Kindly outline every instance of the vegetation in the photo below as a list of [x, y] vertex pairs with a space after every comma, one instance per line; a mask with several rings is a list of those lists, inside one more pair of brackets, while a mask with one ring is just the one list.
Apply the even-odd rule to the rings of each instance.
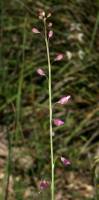
[[[42, 67], [46, 74], [48, 69], [47, 64], [46, 47], [42, 37], [38, 35], [33, 36], [32, 27], [37, 27], [39, 31], [43, 31], [43, 27], [42, 23], [38, 18], [38, 14], [41, 8], [47, 13], [52, 13], [50, 20], [53, 24], [53, 36], [50, 42], [50, 54], [52, 69], [52, 102], [54, 103], [58, 101], [60, 97], [67, 95], [71, 95], [71, 100], [64, 106], [55, 105], [53, 112], [53, 118], [61, 118], [65, 123], [61, 128], [53, 126], [54, 136], [53, 135], [54, 151], [54, 155], [58, 158], [55, 165], [55, 200], [93, 200], [98, 199], [99, 175], [99, 168], [98, 164], [99, 156], [99, 148], [98, 144], [99, 134], [99, 91], [98, 93], [99, 84], [98, 80], [99, 74], [99, 22], [99, 1], [86, 0], [56, 0], [43, 1], [25, 0], [5, 0], [0, 2], [1, 18], [1, 27], [0, 66], [0, 154], [0, 200], [42, 200], [51, 199], [50, 194], [50, 187], [43, 191], [39, 191], [39, 184], [42, 179], [51, 181], [50, 145], [49, 136], [49, 116], [48, 83], [46, 78], [38, 76], [37, 69]], [[71, 165], [65, 167], [60, 160], [61, 156], [65, 157], [70, 160]], [[59, 62], [55, 62], [55, 58], [58, 53], [64, 54], [64, 58]]]

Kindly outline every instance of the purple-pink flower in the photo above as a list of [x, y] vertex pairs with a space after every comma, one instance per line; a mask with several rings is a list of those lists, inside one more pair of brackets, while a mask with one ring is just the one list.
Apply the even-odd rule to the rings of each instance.
[[40, 68], [39, 69], [38, 67], [37, 72], [40, 76], [45, 76], [45, 72]]
[[47, 189], [49, 185], [48, 181], [44, 180], [42, 180], [41, 182], [40, 180], [39, 188], [42, 190]]
[[58, 53], [60, 54], [57, 54], [56, 59], [55, 57], [54, 61], [61, 61], [63, 59], [64, 55], [62, 53]]
[[61, 157], [61, 162], [66, 166], [71, 164], [69, 160], [64, 157]]
[[68, 102], [71, 97], [70, 95], [66, 96], [65, 96], [60, 99], [57, 103], [62, 104], [62, 105], [68, 103]]
[[32, 30], [32, 32], [36, 34], [40, 33], [40, 32], [37, 28], [33, 27]]
[[53, 37], [53, 31], [51, 29], [48, 34], [48, 37], [49, 39]]
[[57, 118], [53, 120], [54, 124], [54, 125], [59, 126], [63, 125], [64, 123], [65, 122], [60, 119]]

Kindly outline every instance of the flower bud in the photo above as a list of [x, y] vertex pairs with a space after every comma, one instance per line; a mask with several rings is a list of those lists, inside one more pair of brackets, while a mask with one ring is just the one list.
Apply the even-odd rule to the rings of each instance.
[[70, 95], [66, 96], [65, 96], [60, 99], [57, 103], [62, 104], [62, 105], [68, 103], [68, 102], [71, 97]]
[[54, 124], [54, 125], [59, 126], [63, 125], [64, 123], [65, 122], [59, 119], [55, 119], [53, 120]]
[[63, 157], [61, 157], [61, 162], [66, 166], [71, 164], [69, 160]]
[[48, 24], [49, 29], [51, 27], [52, 27], [53, 24], [50, 22]]
[[61, 61], [63, 58], [64, 57], [62, 53], [58, 54], [54, 60], [55, 61]]
[[40, 180], [39, 188], [42, 190], [47, 189], [49, 185], [48, 181], [44, 180], [42, 180], [41, 182]]
[[48, 37], [49, 39], [53, 37], [53, 31], [51, 29], [48, 34]]
[[32, 32], [36, 34], [40, 33], [40, 32], [37, 28], [33, 27], [32, 30]]
[[47, 18], [51, 17], [51, 13], [48, 13]]
[[40, 76], [45, 76], [45, 72], [40, 68], [39, 69], [38, 67], [37, 72]]

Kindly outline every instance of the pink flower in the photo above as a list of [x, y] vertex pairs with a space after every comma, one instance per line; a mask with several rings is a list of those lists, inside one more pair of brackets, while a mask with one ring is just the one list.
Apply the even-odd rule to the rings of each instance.
[[61, 162], [66, 166], [71, 164], [69, 160], [63, 157], [61, 157]]
[[54, 119], [54, 121], [53, 119], [54, 125], [59, 126], [63, 125], [64, 123], [65, 122], [61, 120], [57, 118], [58, 119]]
[[32, 30], [32, 32], [36, 34], [40, 33], [40, 32], [37, 28], [33, 27]]
[[57, 103], [63, 104], [62, 105], [67, 103], [71, 97], [70, 95], [66, 96], [65, 96], [60, 99]]
[[53, 31], [51, 29], [48, 34], [48, 38], [52, 38], [53, 34]]
[[61, 61], [63, 58], [64, 57], [62, 53], [59, 53], [54, 60], [55, 61]]
[[42, 180], [41, 182], [40, 180], [39, 188], [42, 190], [47, 189], [49, 185], [48, 181], [44, 180]]
[[40, 76], [45, 76], [45, 72], [40, 68], [39, 69], [38, 67], [37, 72]]

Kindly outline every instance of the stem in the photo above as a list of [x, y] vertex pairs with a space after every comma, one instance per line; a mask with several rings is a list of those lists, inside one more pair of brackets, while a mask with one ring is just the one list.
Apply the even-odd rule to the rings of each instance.
[[46, 19], [44, 19], [44, 23], [45, 35], [45, 39], [47, 54], [48, 65], [49, 75], [48, 79], [49, 93], [49, 104], [50, 120], [50, 142], [51, 158], [51, 200], [54, 200], [54, 160], [53, 147], [53, 143], [52, 128], [52, 97], [51, 82], [51, 68], [50, 55], [49, 48], [49, 44], [47, 36], [46, 21]]
[[5, 196], [4, 200], [8, 200], [9, 198], [9, 187], [10, 181], [11, 167], [11, 140], [10, 136], [11, 138], [9, 131], [8, 133], [8, 162], [7, 166], [8, 164], [7, 168], [8, 172], [7, 177], [7, 182], [5, 192]]
[[92, 37], [90, 45], [90, 50], [92, 50], [94, 44], [96, 33], [98, 28], [99, 22], [99, 11], [96, 18], [96, 22], [93, 30]]

